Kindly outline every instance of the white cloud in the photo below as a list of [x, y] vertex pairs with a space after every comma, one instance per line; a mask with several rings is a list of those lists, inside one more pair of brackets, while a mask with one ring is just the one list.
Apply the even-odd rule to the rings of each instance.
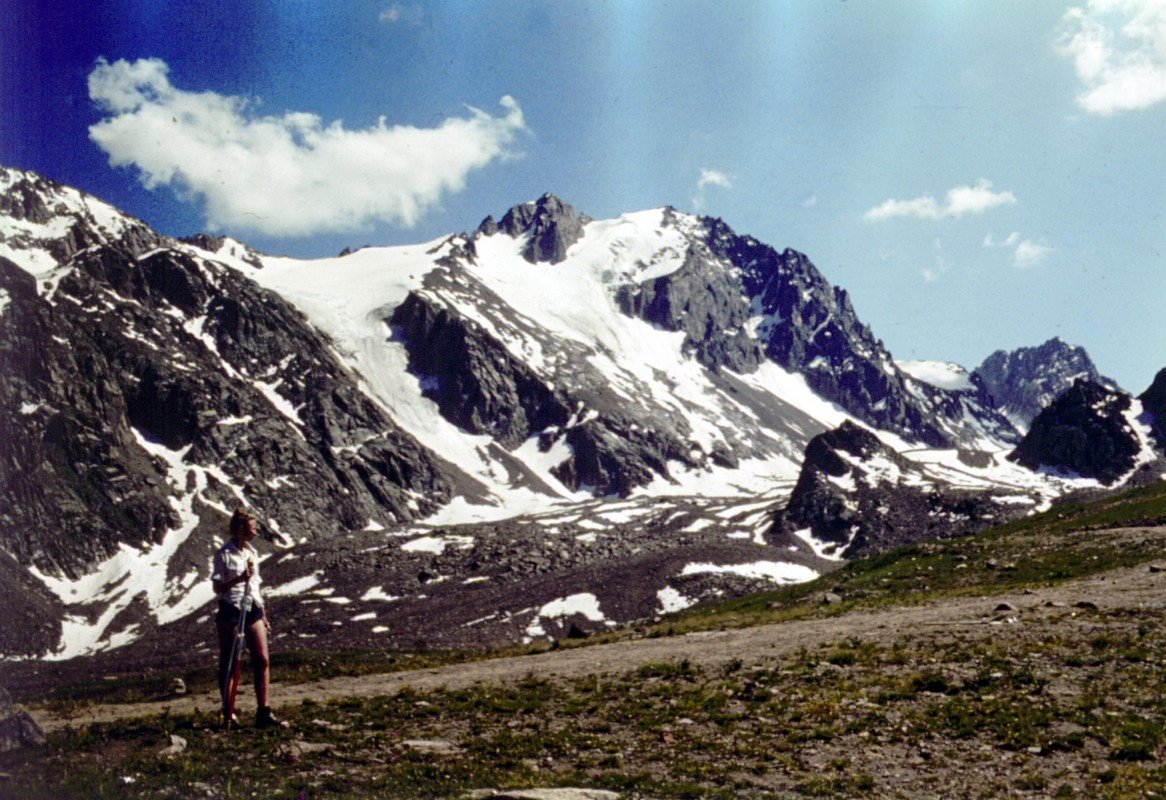
[[941, 216], [940, 208], [933, 197], [921, 197], [911, 200], [900, 200], [888, 199], [883, 203], [867, 211], [864, 216], [868, 220], [876, 221], [898, 217], [914, 217], [924, 219], [935, 219]]
[[384, 117], [366, 129], [346, 129], [339, 120], [326, 125], [314, 114], [288, 111], [280, 116], [259, 116], [246, 98], [180, 90], [170, 83], [167, 64], [159, 59], [107, 62], [100, 58], [88, 79], [90, 97], [107, 115], [89, 129], [90, 137], [107, 154], [112, 167], [137, 167], [140, 182], [149, 189], [170, 185], [184, 199], [203, 200], [209, 229], [247, 229], [270, 235], [298, 236], [363, 228], [374, 220], [410, 226], [445, 196], [463, 190], [468, 174], [493, 162], [515, 157], [510, 145], [526, 129], [520, 105], [510, 96], [501, 97], [502, 114], [495, 116], [468, 106], [466, 116], [449, 118], [436, 127], [386, 126]]
[[1021, 235], [1018, 231], [1014, 231], [1002, 240], [995, 239], [994, 233], [988, 233], [983, 242], [983, 247], [988, 248], [1011, 247], [1015, 246], [1020, 240]]
[[1024, 269], [1034, 267], [1044, 262], [1054, 249], [1042, 241], [1022, 240], [1020, 231], [1014, 231], [1003, 239], [996, 239], [994, 233], [988, 233], [983, 242], [983, 247], [996, 249], [1003, 248], [1013, 250], [1013, 262], [1016, 267]]
[[1070, 8], [1062, 19], [1058, 46], [1062, 54], [1073, 59], [1076, 73], [1085, 88], [1077, 98], [1077, 104], [1088, 113], [1103, 115], [1147, 108], [1166, 99], [1166, 0], [1090, 0], [1085, 6]]
[[704, 210], [706, 203], [706, 187], [711, 186], [727, 189], [732, 189], [732, 184], [728, 176], [720, 171], [706, 168], [702, 168], [697, 184], [695, 193], [692, 199], [693, 208], [698, 212]]
[[1023, 269], [1034, 267], [1044, 262], [1054, 249], [1043, 242], [1024, 240], [1018, 244], [1014, 253], [1014, 265]]
[[879, 221], [900, 217], [911, 217], [922, 219], [958, 218], [971, 214], [979, 214], [997, 206], [1018, 203], [1016, 198], [1011, 191], [992, 192], [992, 182], [981, 178], [975, 185], [954, 187], [946, 192], [946, 201], [942, 205], [929, 195], [909, 200], [890, 199], [864, 213], [864, 218], [871, 221]]
[[422, 21], [422, 10], [420, 6], [415, 4], [409, 5], [394, 3], [389, 7], [380, 12], [377, 19], [381, 22], [390, 24], [403, 23], [413, 25], [419, 25]]
[[715, 170], [704, 168], [701, 172], [700, 178], [698, 182], [698, 188], [702, 189], [708, 185], [712, 185], [724, 188], [732, 188], [731, 182], [725, 173]]
[[816, 194], [812, 194], [805, 199], [801, 204], [803, 208], [811, 208], [817, 205], [818, 201], [818, 198]]

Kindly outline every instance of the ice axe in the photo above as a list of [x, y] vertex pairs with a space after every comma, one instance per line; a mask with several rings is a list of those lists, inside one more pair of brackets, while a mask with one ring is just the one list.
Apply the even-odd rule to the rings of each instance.
[[241, 602], [240, 613], [231, 650], [225, 696], [224, 715], [224, 730], [230, 730], [234, 716], [237, 694], [241, 677], [243, 652], [246, 642], [246, 627], [247, 617], [252, 603], [251, 592], [251, 580], [248, 576]]

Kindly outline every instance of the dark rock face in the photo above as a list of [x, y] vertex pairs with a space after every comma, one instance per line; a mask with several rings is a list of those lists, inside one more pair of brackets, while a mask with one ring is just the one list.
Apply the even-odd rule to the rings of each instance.
[[532, 435], [548, 427], [565, 425], [571, 415], [566, 399], [558, 396], [525, 365], [509, 354], [505, 347], [476, 323], [420, 293], [413, 292], [397, 307], [389, 321], [407, 343], [411, 369], [423, 377], [426, 395], [437, 403], [446, 419], [472, 433], [490, 435], [506, 448], [516, 447]]
[[547, 262], [554, 264], [565, 260], [567, 251], [582, 235], [584, 227], [591, 219], [577, 213], [572, 206], [549, 194], [545, 194], [535, 202], [522, 204], [510, 209], [496, 225], [490, 216], [479, 225], [478, 232], [484, 235], [491, 235], [499, 230], [515, 238], [527, 233], [530, 237], [522, 256], [532, 263]]
[[803, 374], [814, 391], [870, 424], [934, 446], [951, 443], [948, 436], [925, 414], [908, 392], [904, 378], [885, 347], [857, 317], [846, 291], [830, 285], [805, 255], [789, 249], [781, 252], [750, 237], [740, 236], [719, 219], [704, 218], [708, 246], [715, 255], [732, 263], [740, 272], [740, 280], [756, 312], [764, 318], [756, 332], [769, 358], [786, 368]]
[[643, 428], [631, 415], [612, 413], [567, 429], [565, 440], [573, 454], [552, 472], [565, 484], [573, 489], [588, 488], [597, 495], [626, 497], [635, 488], [649, 483], [658, 476], [668, 477], [668, 461], [674, 461], [692, 467], [700, 463], [685, 444], [669, 432]]
[[7, 655], [34, 656], [53, 650], [61, 639], [62, 621], [66, 611], [64, 604], [31, 575], [25, 566], [0, 548], [0, 597], [4, 597], [4, 624], [0, 626], [0, 653]]
[[[542, 453], [561, 441], [567, 445], [571, 454], [551, 472], [571, 490], [587, 489], [596, 494], [626, 496], [632, 489], [668, 472], [667, 461], [696, 465], [683, 431], [651, 423], [588, 389], [597, 385], [597, 378], [585, 371], [583, 354], [573, 359], [579, 372], [566, 380], [552, 384], [512, 356], [494, 334], [439, 300], [437, 294], [413, 291], [387, 321], [408, 350], [409, 369], [421, 378], [424, 393], [436, 402], [443, 417], [471, 433], [491, 435], [503, 448], [513, 449], [537, 434]], [[434, 290], [454, 284], [480, 293], [480, 308], [498, 302], [485, 288], [475, 284], [463, 267], [453, 260], [445, 265], [450, 272], [430, 274], [426, 284]], [[578, 419], [577, 408], [595, 409], [590, 418]]]
[[1166, 448], [1166, 369], [1162, 369], [1156, 375], [1150, 387], [1138, 398], [1141, 402], [1144, 410], [1152, 416], [1151, 425], [1155, 440], [1159, 447]]
[[982, 383], [991, 404], [1024, 428], [1031, 423], [1038, 414], [1077, 380], [1082, 379], [1116, 389], [1117, 383], [1100, 375], [1084, 348], [1067, 344], [1058, 337], [1032, 348], [1020, 348], [1011, 352], [995, 351], [973, 373]]
[[726, 366], [740, 373], [753, 372], [761, 362], [763, 355], [760, 344], [744, 332], [750, 315], [750, 309], [739, 274], [710, 265], [711, 256], [706, 250], [690, 247], [681, 268], [670, 274], [643, 283], [618, 287], [617, 302], [624, 313], [642, 318], [667, 330], [685, 332], [685, 349], [710, 370]]
[[1130, 398], [1126, 394], [1088, 380], [1078, 380], [1033, 420], [1031, 428], [1009, 458], [1030, 469], [1049, 468], [1069, 471], [1087, 478], [1094, 478], [1108, 486], [1134, 469], [1140, 449], [1139, 438], [1123, 414], [1130, 409]]
[[[189, 468], [186, 481], [204, 475], [200, 497], [225, 510], [243, 501], [298, 539], [364, 528], [372, 519], [386, 525], [427, 513], [448, 499], [450, 488], [441, 466], [358, 389], [353, 376], [332, 356], [330, 345], [292, 306], [231, 270], [175, 250], [161, 250], [142, 259], [113, 245], [78, 253], [52, 296], [38, 294], [31, 276], [0, 258], [0, 285], [10, 300], [0, 320], [0, 441], [4, 450], [0, 462], [0, 545], [20, 560], [52, 574], [79, 575], [113, 553], [120, 542], [139, 546], [158, 541], [181, 523], [171, 499], [193, 491], [192, 485], [173, 486], [169, 469], [142, 442], [164, 447]], [[204, 516], [221, 523], [221, 512], [206, 506]]]
[[815, 539], [835, 545], [827, 554], [849, 558], [883, 551], [907, 544], [970, 533], [998, 523], [1020, 512], [995, 502], [991, 491], [974, 491], [939, 485], [923, 477], [918, 468], [883, 444], [872, 433], [848, 421], [838, 428], [815, 437], [808, 446], [799, 479], [784, 510], [777, 515], [771, 539], [788, 541], [794, 532], [809, 530]]

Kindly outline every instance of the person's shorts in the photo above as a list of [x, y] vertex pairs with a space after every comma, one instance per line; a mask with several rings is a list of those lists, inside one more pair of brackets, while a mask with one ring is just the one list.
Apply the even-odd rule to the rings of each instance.
[[[226, 600], [219, 600], [216, 616], [216, 623], [223, 624], [228, 624], [233, 627], [238, 625], [241, 610]], [[248, 611], [245, 628], [250, 628], [255, 622], [265, 619], [265, 614], [263, 608], [253, 603]]]

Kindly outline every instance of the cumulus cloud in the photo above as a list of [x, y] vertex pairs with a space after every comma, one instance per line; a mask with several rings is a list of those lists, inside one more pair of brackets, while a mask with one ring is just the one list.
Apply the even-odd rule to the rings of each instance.
[[972, 214], [979, 214], [997, 206], [1018, 203], [1016, 198], [1011, 191], [996, 192], [992, 190], [992, 182], [981, 178], [975, 185], [955, 187], [947, 191], [945, 202], [941, 204], [934, 197], [925, 196], [908, 200], [889, 199], [864, 213], [864, 218], [870, 221], [879, 221], [900, 217], [909, 217], [924, 219], [957, 218]]
[[1076, 73], [1085, 88], [1077, 97], [1077, 104], [1088, 113], [1102, 115], [1147, 108], [1166, 99], [1166, 0], [1090, 0], [1085, 6], [1070, 8], [1062, 18], [1058, 48], [1063, 55], [1073, 59]]
[[1034, 267], [1044, 262], [1054, 249], [1041, 241], [1024, 240], [1019, 242], [1014, 252], [1014, 265], [1023, 269]]
[[703, 211], [706, 204], [706, 187], [713, 186], [731, 190], [732, 184], [728, 176], [724, 173], [715, 169], [702, 168], [692, 200], [693, 207], [697, 211]]
[[445, 196], [462, 190], [470, 173], [496, 161], [516, 157], [511, 147], [519, 134], [527, 130], [520, 107], [512, 97], [502, 96], [498, 116], [468, 106], [465, 116], [449, 118], [436, 127], [388, 126], [383, 117], [372, 127], [348, 130], [339, 120], [326, 124], [315, 114], [289, 111], [279, 115], [259, 115], [246, 98], [180, 90], [170, 83], [168, 66], [160, 59], [107, 62], [100, 58], [88, 79], [89, 96], [106, 115], [89, 129], [90, 138], [108, 155], [111, 166], [137, 168], [140, 182], [149, 189], [168, 185], [185, 199], [203, 201], [209, 229], [247, 229], [270, 235], [296, 236], [359, 229], [376, 220], [410, 227]]
[[720, 171], [703, 168], [698, 183], [698, 188], [702, 189], [707, 186], [711, 185], [726, 188], [732, 188], [731, 182], [727, 175]]

